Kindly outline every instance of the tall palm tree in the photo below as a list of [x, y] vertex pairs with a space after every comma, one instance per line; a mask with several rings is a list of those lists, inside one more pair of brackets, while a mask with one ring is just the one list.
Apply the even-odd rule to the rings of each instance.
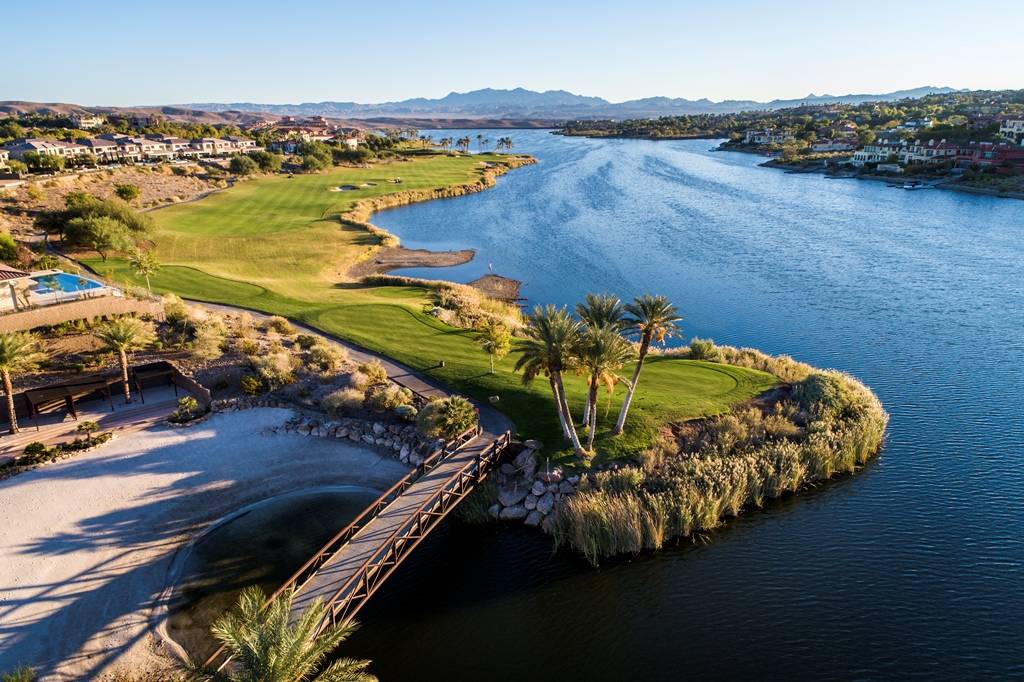
[[456, 144], [459, 149], [464, 152], [468, 153], [470, 144], [470, 138], [467, 136], [463, 136], [457, 140]]
[[[589, 329], [600, 329], [606, 327], [611, 327], [618, 333], [624, 330], [626, 326], [625, 320], [626, 310], [620, 299], [609, 294], [587, 294], [584, 302], [576, 304], [576, 313]], [[589, 393], [584, 405], [583, 424], [589, 424], [592, 406]]]
[[589, 407], [587, 424], [588, 430], [587, 451], [592, 453], [597, 427], [597, 411], [596, 404], [599, 385], [603, 383], [612, 390], [618, 378], [614, 373], [633, 357], [633, 348], [619, 333], [619, 329], [612, 325], [597, 327], [588, 327], [579, 345], [578, 356], [578, 365], [588, 373], [588, 388], [587, 403]]
[[221, 642], [237, 664], [237, 669], [225, 673], [199, 668], [192, 671], [192, 678], [206, 682], [375, 682], [377, 678], [365, 671], [371, 661], [345, 658], [334, 661], [321, 670], [324, 661], [333, 650], [353, 632], [355, 625], [331, 626], [317, 634], [328, 612], [321, 599], [305, 610], [293, 626], [289, 622], [294, 592], [287, 592], [268, 604], [260, 587], [249, 587], [242, 592], [236, 610], [218, 619], [211, 628], [213, 635]]
[[153, 337], [151, 330], [143, 323], [135, 318], [127, 317], [121, 317], [103, 325], [94, 332], [95, 336], [108, 348], [118, 353], [121, 368], [124, 393], [126, 403], [131, 403], [131, 395], [129, 381], [129, 366], [128, 353], [134, 350], [143, 348], [151, 342]]
[[133, 270], [136, 274], [145, 278], [148, 291], [152, 295], [152, 290], [150, 282], [150, 277], [158, 271], [160, 267], [158, 260], [151, 250], [147, 251], [136, 249], [132, 254], [130, 258], [130, 264]]
[[652, 342], [663, 343], [665, 339], [679, 335], [680, 331], [677, 324], [682, 319], [677, 310], [665, 296], [644, 294], [626, 306], [628, 327], [628, 331], [639, 339], [638, 360], [615, 426], [612, 432], [616, 436], [622, 433], [643, 365]]
[[37, 339], [29, 333], [21, 332], [5, 332], [0, 334], [0, 373], [6, 398], [10, 433], [15, 434], [19, 432], [13, 395], [12, 373], [30, 371], [36, 368], [45, 356], [40, 352]]
[[548, 378], [564, 434], [571, 443], [577, 455], [583, 456], [584, 452], [574, 425], [565, 395], [562, 371], [571, 367], [581, 331], [581, 323], [571, 317], [565, 308], [559, 308], [549, 305], [535, 307], [533, 313], [527, 317], [526, 336], [522, 346], [523, 352], [515, 366], [515, 371], [523, 370], [523, 383], [527, 384], [542, 374]]
[[481, 133], [477, 133], [476, 138], [477, 142], [479, 151], [483, 151], [485, 143], [485, 136]]
[[507, 355], [511, 347], [511, 333], [507, 326], [496, 320], [487, 319], [476, 330], [475, 338], [477, 342], [489, 357], [490, 365], [490, 374], [495, 374], [495, 359], [501, 360]]

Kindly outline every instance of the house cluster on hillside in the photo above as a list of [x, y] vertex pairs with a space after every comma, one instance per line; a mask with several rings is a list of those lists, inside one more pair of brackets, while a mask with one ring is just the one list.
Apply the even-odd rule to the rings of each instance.
[[[857, 135], [857, 125], [850, 121], [840, 121], [816, 130], [817, 138], [809, 143], [809, 150], [814, 153], [853, 152], [846, 162], [856, 167], [878, 164], [879, 170], [897, 172], [910, 165], [951, 164], [954, 168], [987, 167], [1011, 167], [1024, 172], [1024, 118], [991, 116], [987, 125], [999, 124], [998, 135], [1002, 142], [958, 142], [941, 139], [908, 139], [908, 133], [919, 133], [932, 127], [935, 123], [931, 118], [909, 119], [902, 122], [886, 134], [880, 135], [870, 143], [860, 144]], [[743, 144], [757, 146], [779, 146], [797, 139], [790, 131], [775, 129], [752, 129], [744, 132]]]
[[149, 160], [208, 157], [250, 152], [261, 149], [252, 139], [236, 136], [228, 136], [221, 138], [207, 138], [187, 139], [164, 135], [134, 136], [116, 133], [109, 133], [90, 138], [83, 138], [73, 142], [47, 138], [23, 138], [9, 142], [3, 146], [2, 150], [8, 158], [23, 160], [28, 153], [35, 153], [41, 156], [54, 156], [72, 160], [76, 158], [91, 155], [101, 162], [135, 162]]

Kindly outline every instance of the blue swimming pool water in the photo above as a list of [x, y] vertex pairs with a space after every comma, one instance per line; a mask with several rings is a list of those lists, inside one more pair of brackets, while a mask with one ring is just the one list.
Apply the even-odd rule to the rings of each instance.
[[50, 283], [51, 280], [56, 280], [59, 286], [59, 290], [65, 292], [74, 292], [100, 288], [104, 285], [94, 281], [77, 275], [66, 273], [59, 273], [54, 275], [37, 277], [32, 279], [41, 285], [34, 290], [41, 294], [53, 293]]

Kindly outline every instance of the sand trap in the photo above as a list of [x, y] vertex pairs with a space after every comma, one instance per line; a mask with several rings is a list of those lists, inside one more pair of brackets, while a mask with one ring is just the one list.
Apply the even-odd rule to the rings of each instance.
[[260, 409], [220, 414], [189, 430], [158, 426], [119, 438], [99, 450], [21, 474], [0, 483], [0, 671], [21, 663], [38, 666], [43, 680], [92, 679], [102, 671], [123, 666], [152, 671], [161, 647], [151, 629], [152, 607], [165, 587], [175, 550], [211, 522], [244, 505], [279, 494], [318, 485], [351, 483], [383, 490], [408, 471], [402, 464], [342, 441], [293, 435], [260, 435], [261, 430], [284, 422], [292, 413], [282, 409]]
[[330, 191], [335, 192], [354, 191], [360, 188], [354, 185], [343, 185], [339, 186], [330, 188]]

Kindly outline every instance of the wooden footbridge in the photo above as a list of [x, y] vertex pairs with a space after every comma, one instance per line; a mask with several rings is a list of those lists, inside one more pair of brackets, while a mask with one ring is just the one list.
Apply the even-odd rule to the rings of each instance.
[[[322, 599], [329, 609], [320, 630], [331, 624], [347, 623], [427, 534], [483, 479], [511, 442], [511, 431], [498, 434], [475, 428], [431, 453], [424, 461], [384, 493], [355, 519], [340, 531], [269, 598], [268, 603], [291, 589], [295, 590], [292, 613], [293, 621], [316, 600]], [[222, 646], [206, 663], [222, 671], [231, 659]]]

